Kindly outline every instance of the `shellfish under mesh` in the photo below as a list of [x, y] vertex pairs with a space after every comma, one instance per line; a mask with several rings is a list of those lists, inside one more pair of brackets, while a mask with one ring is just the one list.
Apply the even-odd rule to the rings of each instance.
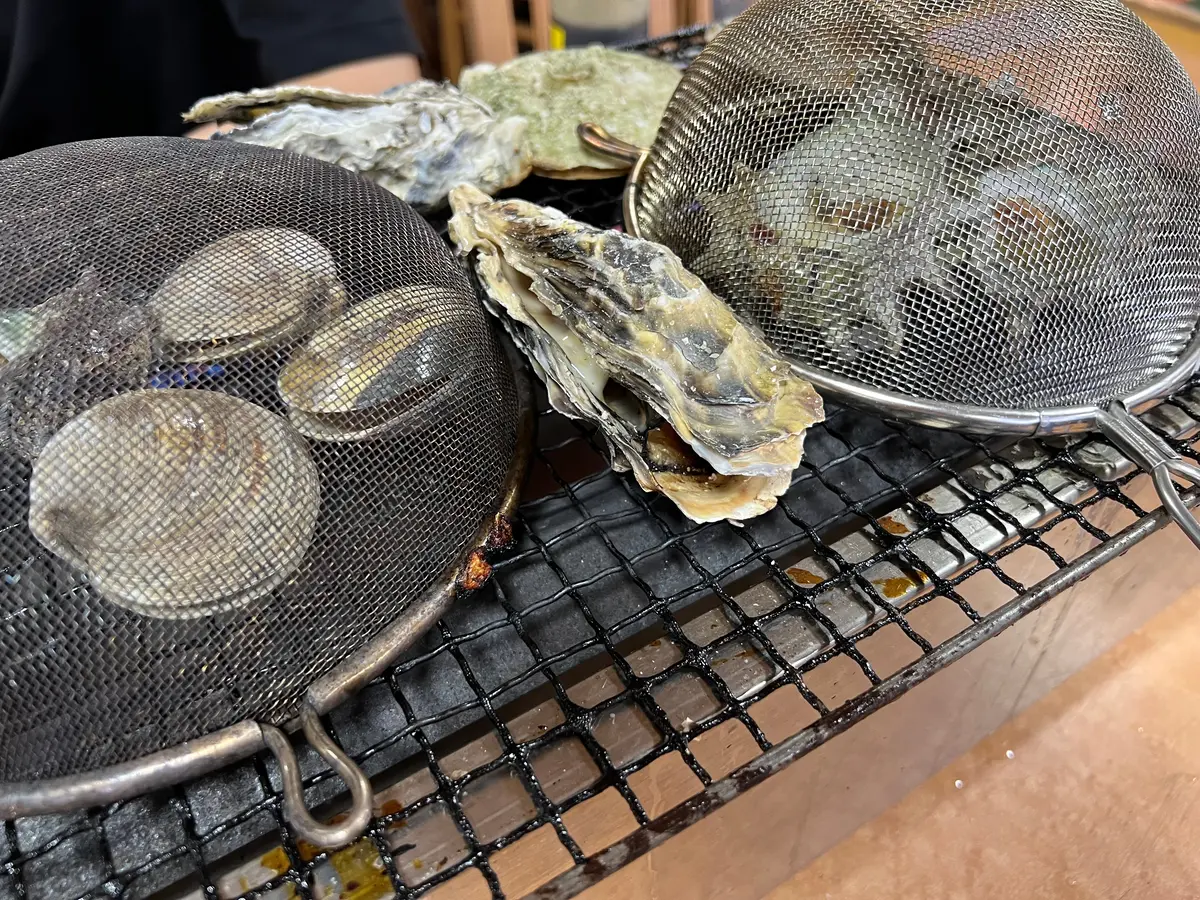
[[372, 184], [332, 166], [281, 152], [221, 142], [136, 137], [54, 147], [0, 162], [0, 604], [0, 780], [23, 780], [65, 775], [124, 761], [248, 718], [279, 724], [293, 715], [306, 687], [368, 641], [455, 562], [498, 506], [518, 439], [514, 377], [466, 275], [431, 228], [409, 206]]
[[1030, 409], [1105, 402], [1141, 387], [1166, 371], [1192, 341], [1200, 302], [1200, 102], [1184, 69], [1152, 31], [1116, 0], [763, 0], [723, 30], [685, 72], [646, 163], [637, 210], [642, 235], [666, 244], [739, 311], [758, 322], [773, 345], [802, 365], [847, 381], [932, 400], [978, 406]]

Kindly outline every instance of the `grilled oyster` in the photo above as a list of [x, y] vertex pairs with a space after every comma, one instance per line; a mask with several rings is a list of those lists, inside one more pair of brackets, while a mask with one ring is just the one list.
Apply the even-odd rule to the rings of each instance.
[[[614, 468], [632, 470], [644, 490], [663, 492], [696, 521], [743, 520], [770, 510], [790, 484], [793, 471], [801, 461], [805, 430], [823, 417], [821, 398], [801, 378], [666, 248], [613, 231], [601, 231], [524, 201], [496, 202], [473, 188], [461, 187], [452, 192], [451, 234], [463, 252], [477, 251], [477, 267], [493, 308], [548, 386], [551, 401], [563, 414], [596, 422], [609, 442]], [[688, 446], [687, 454], [659, 452], [681, 444]]]
[[279, 375], [278, 386], [294, 427], [309, 437], [332, 442], [369, 439], [402, 426], [458, 385], [457, 351], [470, 340], [471, 322], [463, 317], [453, 296], [443, 288], [428, 286], [402, 287], [367, 299], [315, 333], [292, 357]]
[[577, 127], [584, 122], [602, 125], [611, 135], [639, 146], [651, 146], [668, 103], [682, 75], [673, 65], [638, 54], [612, 50], [596, 46], [522, 55], [498, 67], [484, 63], [464, 69], [459, 80], [463, 91], [485, 102], [500, 115], [517, 115], [529, 120], [534, 173], [556, 178], [577, 179], [614, 177], [628, 170], [629, 164], [590, 151], [578, 140]]
[[875, 290], [871, 273], [893, 266], [915, 210], [940, 192], [939, 145], [919, 127], [886, 111], [900, 104], [899, 98], [880, 98], [865, 111], [847, 111], [796, 144], [759, 173], [739, 165], [727, 191], [699, 199], [712, 224], [709, 244], [692, 265], [702, 277], [737, 271], [768, 307], [758, 318], [769, 338], [791, 353], [797, 335], [815, 332], [829, 351], [846, 362], [870, 351], [898, 352], [905, 338], [903, 310], [897, 292]]
[[382, 102], [382, 98], [376, 95], [347, 93], [335, 90], [308, 86], [285, 85], [275, 87], [254, 89], [247, 92], [235, 92], [204, 98], [196, 102], [182, 117], [185, 123], [196, 124], [215, 122], [249, 123], [265, 115], [294, 104], [301, 103], [314, 107], [337, 109], [375, 106]]
[[87, 574], [92, 585], [113, 603], [150, 617], [178, 619], [195, 618], [242, 606], [270, 592], [293, 574], [307, 552], [320, 509], [320, 482], [306, 444], [284, 419], [250, 403], [221, 393], [190, 390], [145, 390], [110, 398], [70, 421], [54, 437], [35, 464], [30, 489], [29, 529], [46, 548]]
[[344, 306], [345, 290], [339, 281], [333, 257], [320, 241], [300, 231], [281, 228], [265, 228], [234, 233], [206, 245], [189, 256], [161, 285], [148, 304], [159, 320], [162, 336], [172, 356], [183, 363], [219, 360], [298, 337]]
[[35, 459], [60, 426], [87, 408], [114, 394], [143, 387], [150, 372], [156, 326], [152, 313], [145, 305], [129, 302], [102, 287], [94, 271], [85, 272], [72, 287], [35, 308], [22, 311], [23, 315], [7, 316], [9, 324], [19, 323], [5, 338], [16, 357], [0, 368], [0, 445], [28, 459]]
[[418, 208], [429, 210], [444, 206], [449, 189], [463, 181], [492, 192], [516, 185], [529, 175], [532, 160], [527, 139], [528, 122], [517, 116], [496, 117], [486, 105], [464, 94], [452, 85], [421, 81], [377, 97], [316, 93], [312, 99], [291, 87], [216, 98], [207, 105], [228, 116], [232, 108], [265, 112], [247, 126], [213, 138], [287, 150], [334, 164], [368, 178]]

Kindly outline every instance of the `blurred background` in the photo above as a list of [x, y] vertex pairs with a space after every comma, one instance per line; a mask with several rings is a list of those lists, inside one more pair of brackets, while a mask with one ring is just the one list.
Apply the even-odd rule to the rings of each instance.
[[[504, 0], [404, 0], [424, 51], [423, 69], [426, 77], [455, 79], [463, 65], [478, 61], [501, 62], [521, 52], [584, 45], [593, 42], [616, 43], [663, 35], [682, 28], [730, 19], [753, 4], [749, 0]], [[1200, 0], [1126, 0], [1127, 4], [1149, 23], [1181, 58], [1196, 81], [1200, 75]]]

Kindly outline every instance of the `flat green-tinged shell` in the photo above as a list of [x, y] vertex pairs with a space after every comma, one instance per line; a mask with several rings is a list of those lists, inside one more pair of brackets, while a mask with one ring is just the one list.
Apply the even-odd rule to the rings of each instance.
[[149, 301], [157, 317], [163, 339], [173, 357], [182, 362], [212, 361], [227, 358], [302, 335], [344, 305], [345, 296], [332, 255], [320, 241], [298, 230], [279, 228], [265, 228], [232, 233], [197, 250], [169, 275]]
[[572, 178], [607, 177], [628, 171], [629, 164], [590, 151], [578, 140], [577, 125], [587, 122], [602, 125], [612, 136], [646, 148], [653, 142], [667, 105], [682, 75], [671, 65], [639, 54], [592, 47], [523, 55], [498, 67], [482, 64], [463, 70], [459, 84], [465, 92], [484, 101], [500, 116], [518, 115], [529, 119], [534, 173], [555, 177]]
[[185, 123], [193, 124], [213, 122], [247, 123], [269, 113], [296, 103], [335, 109], [376, 106], [390, 102], [385, 96], [347, 93], [329, 89], [305, 86], [280, 86], [225, 94], [204, 98], [196, 102], [182, 117]]
[[306, 443], [285, 420], [253, 404], [221, 393], [187, 390], [152, 390], [128, 393], [107, 400], [70, 421], [53, 438], [35, 464], [30, 489], [29, 529], [46, 548], [86, 573], [92, 586], [113, 603], [150, 617], [178, 619], [195, 618], [243, 606], [275, 589], [294, 574], [308, 550], [320, 508], [320, 484]]
[[378, 435], [415, 420], [456, 384], [456, 353], [470, 337], [470, 324], [456, 311], [457, 299], [442, 287], [410, 286], [389, 291], [357, 304], [318, 331], [294, 353], [278, 378], [279, 393], [289, 408], [289, 418], [299, 431], [315, 439], [334, 441], [360, 440]]
[[[470, 187], [452, 191], [451, 234], [462, 251], [476, 253], [477, 268], [495, 312], [548, 384], [551, 402], [564, 414], [594, 421], [608, 440], [616, 467], [632, 469], [644, 489], [662, 491], [697, 521], [744, 520], [772, 509], [801, 460], [806, 429], [823, 419], [822, 399], [761, 337], [714, 295], [666, 247], [613, 231], [603, 231], [572, 220], [558, 212], [516, 200], [497, 202]], [[697, 472], [695, 460], [672, 465], [678, 437], [706, 468]]]

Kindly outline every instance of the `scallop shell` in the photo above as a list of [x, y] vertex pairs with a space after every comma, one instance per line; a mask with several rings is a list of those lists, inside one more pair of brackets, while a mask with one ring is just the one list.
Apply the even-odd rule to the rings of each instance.
[[154, 618], [188, 619], [241, 607], [277, 588], [295, 572], [309, 548], [320, 507], [320, 483], [306, 443], [283, 418], [245, 401], [221, 393], [187, 390], [144, 390], [113, 397], [73, 419], [55, 435], [35, 464], [30, 489], [29, 529], [48, 550], [86, 573], [91, 584], [114, 604]]
[[265, 228], [232, 233], [195, 251], [164, 281], [149, 302], [158, 317], [162, 336], [174, 357], [181, 362], [200, 362], [224, 359], [295, 338], [310, 330], [344, 305], [346, 291], [339, 281], [333, 256], [320, 241], [298, 230], [279, 228]]
[[372, 438], [414, 420], [457, 382], [456, 350], [469, 340], [471, 323], [455, 310], [459, 301], [444, 288], [410, 285], [377, 295], [349, 309], [338, 319], [323, 327], [295, 352], [278, 377], [278, 387], [295, 428], [310, 437], [331, 442]]
[[[613, 231], [603, 231], [572, 220], [558, 212], [516, 200], [497, 202], [470, 187], [459, 187], [451, 195], [451, 233], [463, 252], [477, 252], [477, 268], [495, 312], [546, 382], [552, 404], [564, 414], [596, 422], [611, 446], [614, 467], [632, 469], [643, 489], [663, 492], [696, 521], [743, 520], [773, 509], [801, 460], [806, 429], [824, 418], [821, 397], [761, 337], [726, 306], [665, 247]], [[684, 467], [655, 465], [665, 443], [650, 444], [648, 428], [686, 443], [696, 461]]]

